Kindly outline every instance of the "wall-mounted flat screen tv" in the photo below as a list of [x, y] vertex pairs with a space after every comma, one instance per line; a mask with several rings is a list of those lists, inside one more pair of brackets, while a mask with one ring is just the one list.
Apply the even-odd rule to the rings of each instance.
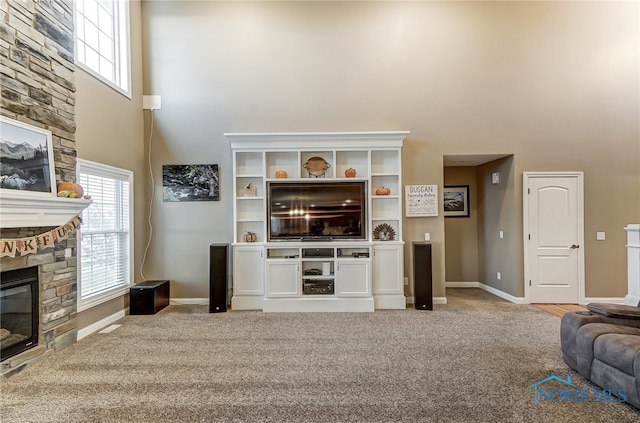
[[268, 222], [269, 241], [288, 240], [343, 240], [366, 239], [366, 186], [364, 181], [348, 182], [277, 182], [268, 182]]

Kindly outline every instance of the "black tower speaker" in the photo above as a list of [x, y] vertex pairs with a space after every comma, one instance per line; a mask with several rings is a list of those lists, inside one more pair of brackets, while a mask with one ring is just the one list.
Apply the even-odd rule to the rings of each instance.
[[432, 249], [430, 243], [422, 242], [413, 242], [413, 260], [414, 282], [414, 301], [415, 309], [424, 310], [433, 310], [432, 275]]
[[210, 244], [210, 286], [209, 313], [227, 312], [227, 297], [228, 265], [228, 256], [229, 244]]

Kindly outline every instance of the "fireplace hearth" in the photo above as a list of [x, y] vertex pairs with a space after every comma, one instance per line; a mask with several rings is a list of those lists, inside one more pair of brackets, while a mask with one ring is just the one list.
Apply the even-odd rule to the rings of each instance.
[[13, 270], [0, 273], [0, 362], [4, 360], [38, 345], [39, 311], [38, 313], [39, 295], [38, 267], [30, 267], [22, 269]]

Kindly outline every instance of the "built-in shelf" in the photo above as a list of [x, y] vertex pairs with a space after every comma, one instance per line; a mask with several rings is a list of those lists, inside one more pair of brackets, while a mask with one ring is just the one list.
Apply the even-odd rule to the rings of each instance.
[[0, 192], [0, 228], [39, 227], [59, 226], [66, 223], [79, 214], [93, 202], [90, 200], [57, 197], [53, 195], [25, 192], [14, 191], [4, 192]]
[[[403, 287], [402, 197], [401, 157], [403, 141], [409, 132], [393, 132], [225, 134], [230, 143], [233, 155], [234, 228], [233, 283], [232, 309], [261, 309], [265, 311], [371, 311], [375, 308], [404, 308], [405, 302]], [[270, 223], [268, 189], [273, 182], [327, 183], [361, 182], [366, 188], [366, 219], [360, 224], [367, 229], [363, 239], [345, 240], [270, 241], [268, 235]], [[394, 241], [385, 244], [374, 238], [372, 231], [381, 223], [391, 226], [395, 232]], [[324, 174], [308, 169], [307, 163], [326, 165]], [[250, 184], [256, 189], [256, 197], [244, 197], [245, 189]], [[375, 195], [376, 188], [387, 187], [391, 195]], [[252, 232], [256, 237], [245, 238], [246, 232]], [[326, 250], [327, 254], [318, 254], [317, 250]]]

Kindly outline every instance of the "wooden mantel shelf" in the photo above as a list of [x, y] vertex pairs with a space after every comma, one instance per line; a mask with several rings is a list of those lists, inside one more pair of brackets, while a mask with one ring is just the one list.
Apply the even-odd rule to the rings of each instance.
[[0, 228], [40, 227], [59, 226], [66, 223], [71, 219], [79, 214], [93, 202], [91, 200], [67, 198], [61, 198], [51, 194], [44, 194], [27, 192], [13, 191], [6, 192], [4, 191], [0, 193]]

